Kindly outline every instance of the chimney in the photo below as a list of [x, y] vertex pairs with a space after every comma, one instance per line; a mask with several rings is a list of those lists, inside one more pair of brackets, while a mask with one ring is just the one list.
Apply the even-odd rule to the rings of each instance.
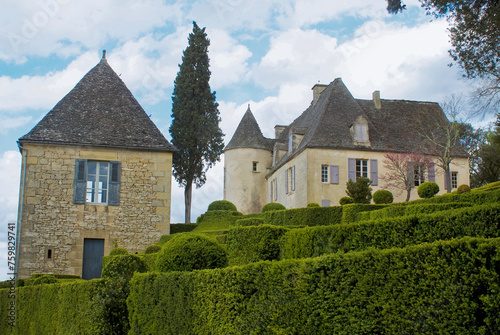
[[372, 97], [374, 104], [377, 109], [381, 109], [380, 91], [378, 90], [377, 90], [373, 92]]
[[312, 87], [313, 95], [313, 104], [316, 103], [319, 98], [320, 94], [326, 89], [328, 85], [320, 84], [316, 84]]
[[277, 125], [273, 128], [275, 128], [275, 139], [278, 139], [282, 133], [286, 128], [288, 126], [282, 125]]

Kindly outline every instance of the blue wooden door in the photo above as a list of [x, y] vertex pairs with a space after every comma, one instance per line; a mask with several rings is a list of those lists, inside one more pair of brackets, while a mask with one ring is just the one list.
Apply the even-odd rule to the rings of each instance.
[[101, 278], [102, 262], [102, 258], [104, 254], [104, 239], [88, 239], [84, 239], [83, 255], [82, 278], [86, 279]]

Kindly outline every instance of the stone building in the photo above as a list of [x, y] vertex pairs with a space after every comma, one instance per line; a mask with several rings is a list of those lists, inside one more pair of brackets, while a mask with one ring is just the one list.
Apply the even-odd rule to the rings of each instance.
[[[301, 208], [312, 202], [325, 206], [337, 206], [341, 197], [345, 196], [346, 183], [349, 179], [354, 180], [360, 176], [370, 178], [373, 192], [384, 187], [379, 177], [387, 172], [383, 163], [386, 153], [417, 153], [432, 156], [434, 151], [423, 135], [435, 132], [438, 124], [448, 124], [446, 117], [438, 103], [401, 100], [390, 100], [380, 99], [380, 92], [375, 90], [372, 100], [355, 99], [339, 77], [328, 85], [314, 85], [313, 90], [313, 102], [303, 113], [289, 125], [275, 125], [275, 139], [265, 139], [249, 107], [244, 115], [232, 138], [224, 150], [225, 160], [224, 198], [232, 202], [245, 214], [259, 212], [265, 203], [278, 202], [289, 208]], [[456, 188], [462, 184], [469, 184], [468, 158], [464, 149], [456, 146], [453, 150], [454, 158], [451, 165], [451, 187]], [[425, 181], [434, 181], [439, 185], [441, 194], [446, 191], [444, 171], [434, 164], [425, 171], [418, 171], [415, 186]], [[388, 189], [394, 193], [396, 202], [405, 201], [406, 193], [398, 189]], [[413, 190], [411, 200], [419, 197]]]
[[115, 243], [132, 253], [142, 251], [149, 245], [156, 243], [161, 235], [169, 234], [170, 218], [172, 154], [176, 149], [169, 143], [147, 115], [120, 78], [108, 64], [104, 54], [102, 60], [82, 78], [78, 84], [27, 134], [19, 139], [18, 143], [22, 156], [18, 233], [20, 244], [18, 259], [18, 274], [20, 278], [27, 277], [34, 273], [49, 273], [79, 275], [86, 279], [100, 276], [102, 255], [108, 255]]

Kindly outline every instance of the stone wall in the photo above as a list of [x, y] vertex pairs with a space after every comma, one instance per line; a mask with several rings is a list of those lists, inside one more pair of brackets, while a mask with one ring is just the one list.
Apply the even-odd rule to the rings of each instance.
[[[82, 275], [83, 244], [84, 238], [95, 238], [104, 239], [105, 244], [104, 255], [108, 255], [115, 243], [133, 253], [142, 251], [149, 245], [156, 243], [161, 235], [169, 233], [172, 160], [172, 152], [141, 151], [121, 149], [91, 148], [87, 147], [29, 144], [24, 144], [26, 159], [26, 176], [24, 196], [20, 201], [20, 209], [22, 217], [20, 253], [18, 261], [18, 274], [21, 278], [29, 276], [33, 273], [50, 273]], [[84, 159], [100, 161], [121, 161], [120, 206], [110, 206], [103, 204], [74, 204], [73, 199], [76, 159]], [[50, 248], [52, 258], [47, 257]]]

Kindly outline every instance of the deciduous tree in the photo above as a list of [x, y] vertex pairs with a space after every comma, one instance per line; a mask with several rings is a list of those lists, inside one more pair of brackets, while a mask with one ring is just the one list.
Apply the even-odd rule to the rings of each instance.
[[179, 151], [173, 156], [173, 174], [177, 182], [185, 188], [185, 223], [191, 223], [191, 213], [192, 186], [194, 183], [198, 189], [206, 182], [206, 171], [218, 161], [223, 149], [223, 134], [219, 126], [220, 118], [215, 93], [211, 91], [209, 83], [210, 75], [209, 66], [208, 47], [210, 43], [204, 28], [200, 29], [197, 24], [193, 21], [193, 31], [189, 36], [189, 44], [183, 54], [182, 63], [174, 84], [172, 112], [172, 123], [169, 130], [172, 138], [172, 143]]

